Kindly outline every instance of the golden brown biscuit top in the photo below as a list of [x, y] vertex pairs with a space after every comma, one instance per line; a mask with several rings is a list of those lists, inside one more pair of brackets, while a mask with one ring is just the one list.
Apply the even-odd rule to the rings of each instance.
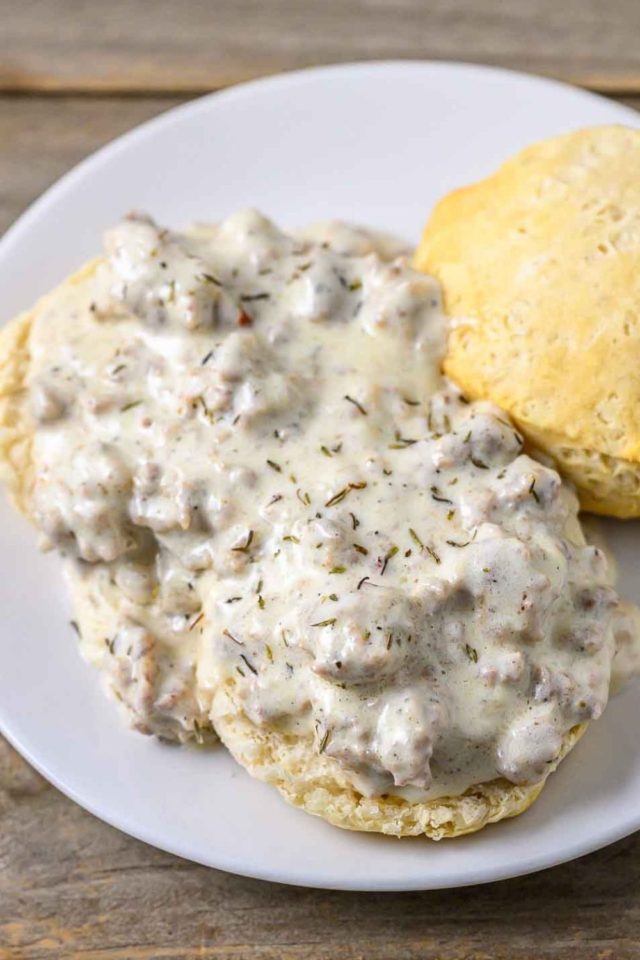
[[416, 256], [416, 266], [437, 276], [444, 285], [448, 312], [461, 319], [451, 332], [445, 369], [473, 396], [488, 396], [511, 412], [524, 427], [528, 424], [574, 446], [633, 461], [640, 460], [640, 315], [640, 131], [618, 126], [603, 126], [544, 141], [521, 152], [486, 180], [448, 195], [438, 204], [426, 228]]

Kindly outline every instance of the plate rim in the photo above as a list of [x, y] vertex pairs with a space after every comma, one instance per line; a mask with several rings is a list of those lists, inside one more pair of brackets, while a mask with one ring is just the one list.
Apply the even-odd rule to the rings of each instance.
[[[110, 815], [99, 812], [93, 803], [80, 798], [74, 789], [66, 785], [27, 749], [23, 749], [5, 729], [0, 714], [0, 732], [14, 748], [36, 771], [65, 796], [97, 819], [123, 834], [185, 861], [243, 878], [309, 889], [342, 891], [356, 893], [395, 893], [450, 889], [478, 886], [531, 875], [581, 859], [631, 835], [640, 829], [640, 810], [637, 816], [637, 825], [621, 833], [613, 825], [604, 838], [587, 848], [577, 840], [562, 856], [549, 858], [540, 853], [520, 861], [513, 869], [504, 869], [494, 876], [485, 876], [486, 868], [476, 870], [454, 882], [448, 879], [424, 882], [419, 880], [382, 883], [368, 883], [345, 881], [328, 882], [288, 878], [285, 872], [267, 866], [258, 870], [239, 868], [233, 858], [224, 856], [215, 865], [193, 852], [186, 853], [171, 842], [159, 842], [137, 826], [128, 826], [126, 813], [118, 822]], [[404, 837], [399, 842], [425, 843], [427, 851], [431, 843], [455, 843], [457, 838], [435, 841], [425, 837]], [[499, 824], [491, 824], [489, 829], [495, 829]]]
[[[350, 76], [371, 71], [422, 69], [467, 72], [471, 78], [479, 72], [489, 76], [566, 91], [586, 101], [601, 101], [619, 114], [621, 123], [627, 118], [638, 123], [638, 111], [601, 95], [559, 80], [498, 66], [448, 60], [382, 59], [323, 65], [287, 71], [258, 78], [184, 101], [137, 125], [107, 142], [74, 165], [31, 202], [7, 229], [0, 240], [0, 261], [11, 254], [11, 247], [32, 229], [40, 214], [51, 204], [64, 199], [65, 193], [72, 190], [77, 178], [108, 163], [112, 157], [143, 139], [155, 130], [172, 123], [177, 115], [186, 119], [208, 110], [212, 103], [239, 101], [250, 97], [258, 90], [267, 92], [314, 81], [320, 77]], [[359, 892], [399, 892], [472, 886], [530, 874], [582, 857], [630, 835], [640, 828], [640, 808], [632, 826], [627, 822], [622, 831], [613, 823], [593, 844], [577, 839], [558, 856], [540, 852], [507, 867], [484, 866], [452, 879], [450, 875], [443, 878], [375, 883], [314, 880], [264, 862], [260, 868], [250, 869], [240, 865], [229, 855], [221, 854], [215, 864], [165, 837], [159, 840], [153, 830], [145, 831], [139, 823], [131, 824], [126, 810], [116, 816], [85, 797], [48, 768], [47, 761], [36, 756], [11, 729], [11, 723], [0, 705], [0, 732], [20, 755], [59, 791], [100, 820], [127, 835], [180, 858], [239, 876], [301, 887]], [[414, 842], [431, 842], [422, 838], [415, 838]]]

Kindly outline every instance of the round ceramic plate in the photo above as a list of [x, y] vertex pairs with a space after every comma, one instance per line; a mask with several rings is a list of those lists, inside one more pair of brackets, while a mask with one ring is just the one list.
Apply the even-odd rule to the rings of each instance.
[[[242, 206], [254, 205], [287, 227], [334, 216], [388, 229], [415, 243], [433, 202], [449, 189], [480, 177], [528, 142], [585, 125], [619, 122], [638, 125], [638, 114], [613, 103], [550, 81], [477, 66], [404, 62], [332, 67], [279, 76], [213, 95], [171, 111], [112, 143], [72, 171], [32, 206], [0, 243], [0, 311], [6, 320], [99, 250], [102, 230], [132, 208], [149, 211], [162, 222], [179, 227], [193, 220], [215, 220]], [[473, 837], [436, 843], [343, 832], [286, 805], [273, 790], [250, 778], [220, 749], [205, 751], [167, 746], [129, 731], [77, 651], [56, 558], [37, 553], [33, 531], [3, 501], [0, 594], [0, 728], [19, 751], [62, 791], [101, 818], [136, 837], [192, 860], [233, 872], [295, 884], [364, 890], [421, 889], [478, 883], [536, 870], [586, 853], [640, 828], [640, 695], [632, 690], [613, 702], [550, 781], [540, 800], [522, 817], [488, 828]], [[620, 564], [624, 590], [640, 601], [638, 526], [610, 524], [609, 530]]]

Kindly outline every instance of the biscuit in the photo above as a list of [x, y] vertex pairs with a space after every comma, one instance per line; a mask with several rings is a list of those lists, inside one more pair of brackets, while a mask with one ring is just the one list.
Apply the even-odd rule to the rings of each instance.
[[[435, 839], [459, 836], [479, 830], [487, 824], [521, 814], [536, 800], [545, 782], [521, 786], [500, 778], [470, 788], [460, 796], [426, 801], [412, 801], [392, 796], [364, 797], [353, 786], [337, 761], [319, 753], [313, 738], [287, 736], [274, 729], [265, 730], [254, 725], [235, 702], [231, 685], [215, 691], [211, 716], [216, 731], [232, 754], [251, 774], [274, 785], [289, 802], [340, 827], [397, 836], [425, 836]], [[27, 404], [27, 387], [31, 362], [30, 339], [33, 323], [45, 323], [49, 304], [58, 304], [79, 284], [92, 281], [99, 259], [90, 263], [28, 311], [0, 331], [0, 476], [5, 482], [17, 507], [29, 516], [33, 477], [32, 445], [35, 428]], [[97, 607], [93, 593], [88, 604], [83, 594], [76, 606], [86, 656], [95, 663], [100, 659], [101, 648], [95, 639], [104, 635], [103, 620], [113, 615], [112, 597], [99, 596]], [[549, 767], [550, 774], [587, 728], [583, 724], [568, 732], [560, 756]]]
[[[437, 840], [473, 833], [491, 823], [521, 814], [537, 799], [547, 780], [529, 785], [516, 785], [502, 778], [471, 787], [460, 796], [420, 801], [414, 801], [392, 796], [365, 797], [354, 789], [337, 761], [319, 753], [311, 737], [292, 736], [258, 727], [250, 721], [234, 699], [232, 688], [218, 690], [213, 701], [212, 718], [217, 734], [234, 757], [253, 776], [274, 786], [288, 802], [341, 828], [397, 836], [425, 836]], [[574, 727], [566, 736], [561, 754], [549, 768], [550, 774], [580, 738], [586, 728], [584, 724]]]
[[550, 455], [562, 473], [575, 484], [583, 509], [622, 518], [640, 516], [640, 178], [640, 131], [620, 126], [602, 126], [536, 143], [505, 163], [495, 174], [476, 184], [451, 193], [435, 206], [415, 256], [415, 266], [438, 277], [444, 288], [446, 309], [453, 318], [444, 370], [472, 398], [489, 399], [506, 409], [532, 445]]
[[33, 325], [38, 317], [45, 317], [49, 305], [58, 304], [78, 286], [92, 280], [101, 261], [98, 257], [89, 262], [50, 293], [41, 298], [32, 309], [21, 314], [0, 329], [0, 480], [5, 484], [14, 505], [24, 515], [29, 516], [33, 478], [32, 445], [35, 429], [28, 406], [27, 388], [31, 359], [30, 339]]

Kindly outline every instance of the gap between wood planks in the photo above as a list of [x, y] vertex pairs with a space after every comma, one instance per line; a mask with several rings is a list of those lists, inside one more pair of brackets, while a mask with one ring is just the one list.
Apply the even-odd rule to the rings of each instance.
[[[137, 84], [126, 79], [120, 82], [107, 79], [91, 78], [81, 85], [52, 77], [43, 78], [26, 76], [18, 81], [3, 78], [0, 71], [0, 96], [27, 97], [91, 97], [95, 98], [118, 97], [165, 98], [169, 96], [198, 96], [246, 82], [302, 69], [312, 69], [317, 65], [311, 64], [307, 67], [294, 67], [262, 73], [242, 72], [232, 77], [222, 76], [212, 79], [211, 84], [196, 84], [173, 77], [168, 83]], [[640, 96], [640, 72], [621, 76], [608, 76], [604, 74], [577, 73], [559, 74], [532, 69], [521, 71], [585, 89], [614, 98]], [[518, 69], [505, 64], [478, 63], [479, 66], [494, 66], [500, 69]], [[337, 63], [325, 65], [341, 66]]]

